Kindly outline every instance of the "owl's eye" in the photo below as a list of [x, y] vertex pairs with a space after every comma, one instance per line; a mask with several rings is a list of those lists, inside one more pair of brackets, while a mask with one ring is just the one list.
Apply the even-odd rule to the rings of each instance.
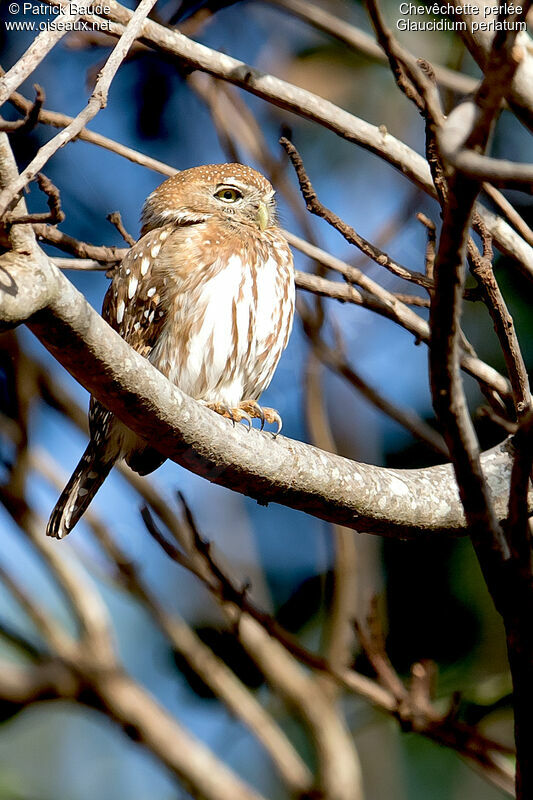
[[243, 197], [243, 193], [234, 188], [228, 187], [223, 187], [216, 192], [214, 196], [218, 199], [226, 203], [234, 203]]

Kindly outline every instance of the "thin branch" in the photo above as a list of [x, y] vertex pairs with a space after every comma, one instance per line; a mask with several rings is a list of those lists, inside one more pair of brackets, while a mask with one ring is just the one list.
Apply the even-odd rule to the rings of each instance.
[[[480, 9], [488, 9], [483, 18], [486, 24], [473, 26], [471, 22], [480, 21], [478, 17], [466, 13], [467, 9], [461, 0], [454, 0], [455, 5], [463, 7], [461, 17], [466, 23], [465, 27], [457, 30], [459, 34], [483, 72], [490, 62], [493, 44], [496, 39], [494, 22], [498, 21], [498, 14], [502, 5], [483, 2]], [[525, 46], [523, 51], [522, 58], [512, 78], [504, 88], [507, 101], [520, 120], [531, 129], [533, 129], [533, 96], [531, 88], [533, 84], [533, 58], [529, 50], [529, 46]], [[524, 18], [518, 12], [511, 16], [514, 23], [521, 22]], [[528, 44], [528, 36], [525, 32], [520, 40]]]
[[404, 731], [414, 731], [446, 747], [451, 747], [487, 780], [513, 796], [513, 770], [502, 763], [501, 754], [510, 752], [506, 747], [485, 737], [482, 732], [457, 720], [450, 711], [440, 712], [433, 704], [431, 696], [433, 672], [428, 666], [418, 663], [413, 664], [411, 670], [411, 686], [407, 688], [396, 672], [385, 650], [383, 634], [374, 606], [366, 625], [357, 624], [358, 634], [365, 653], [377, 675], [380, 684], [385, 687], [396, 702], [395, 713]]
[[42, 241], [52, 245], [65, 252], [70, 253], [82, 259], [98, 261], [105, 266], [98, 265], [98, 269], [107, 269], [110, 265], [115, 264], [120, 262], [127, 252], [127, 248], [111, 247], [95, 245], [81, 241], [49, 225], [43, 224], [34, 224], [33, 229], [39, 241]]
[[[204, 582], [220, 601], [222, 610], [237, 632], [241, 642], [268, 682], [301, 716], [309, 730], [316, 748], [319, 771], [316, 790], [329, 797], [337, 797], [341, 800], [359, 800], [362, 796], [360, 768], [356, 750], [341, 713], [331, 702], [329, 697], [303, 669], [296, 659], [301, 654], [311, 655], [280, 627], [276, 620], [258, 609], [250, 602], [245, 591], [238, 589], [217, 562], [208, 543], [201, 536], [190, 510], [185, 504], [186, 513], [193, 537], [190, 568], [200, 577], [205, 572]], [[150, 532], [171, 558], [182, 564], [182, 556], [163, 536], [148, 514], [143, 517]], [[197, 568], [198, 559], [204, 566], [204, 570]]]
[[[84, 110], [74, 119], [72, 123], [39, 149], [36, 155], [20, 175], [15, 183], [0, 193], [0, 218], [4, 214], [12, 201], [19, 193], [36, 175], [59, 148], [76, 137], [80, 132], [97, 114], [107, 103], [108, 92], [114, 77], [133, 42], [140, 33], [145, 18], [158, 0], [141, 0], [138, 7], [132, 15], [126, 26], [124, 31], [100, 73], [88, 103]], [[3, 79], [4, 86], [8, 83], [6, 74]], [[10, 94], [8, 90], [6, 99]], [[11, 90], [17, 87], [13, 86]]]
[[[358, 589], [358, 545], [350, 530], [335, 524], [332, 529], [335, 559], [333, 572], [331, 609], [326, 621], [326, 660], [334, 670], [341, 671], [351, 665], [353, 659], [354, 641], [353, 619], [357, 617]], [[305, 381], [305, 405], [307, 422], [312, 442], [323, 449], [332, 452], [337, 452], [333, 436], [327, 416], [321, 378], [321, 364], [312, 345], [307, 362]], [[322, 676], [325, 690], [334, 698], [339, 688], [329, 675]]]
[[[439, 97], [435, 84], [435, 74], [432, 66], [427, 61], [423, 62], [414, 58], [410, 52], [399, 43], [387, 26], [378, 4], [375, 0], [367, 0], [368, 11], [379, 42], [387, 56], [393, 74], [400, 89], [417, 107], [420, 113], [424, 116], [431, 127], [439, 124], [443, 115]], [[437, 182], [435, 186], [438, 192]]]
[[492, 201], [497, 207], [502, 214], [506, 216], [509, 222], [519, 233], [526, 242], [533, 246], [533, 231], [514, 207], [501, 192], [489, 184], [484, 183], [482, 188], [484, 192]]
[[473, 179], [487, 181], [498, 187], [519, 190], [531, 194], [533, 190], [533, 164], [513, 162], [505, 159], [498, 159], [482, 155], [470, 149], [463, 148], [459, 145], [455, 145], [448, 149], [444, 149], [445, 140], [442, 140], [442, 154], [449, 164], [462, 173]]
[[[94, 658], [102, 666], [108, 666], [115, 663], [109, 617], [107, 611], [97, 590], [75, 564], [43, 537], [45, 526], [43, 521], [38, 519], [35, 513], [23, 497], [13, 497], [7, 489], [2, 492], [1, 497], [3, 503], [30, 543], [47, 566], [74, 613], [82, 631], [82, 645], [92, 652]], [[54, 647], [64, 659], [75, 661], [77, 657], [76, 650], [71, 642], [62, 642], [60, 637], [54, 643]]]
[[[519, 421], [531, 407], [531, 394], [527, 370], [522, 355], [512, 316], [509, 312], [503, 296], [495, 277], [491, 261], [492, 253], [485, 252], [482, 258], [476, 248], [472, 245], [468, 250], [472, 266], [472, 272], [479, 281], [505, 360], [512, 387], [516, 414]], [[490, 236], [484, 228], [483, 223], [479, 220], [485, 243], [489, 240], [488, 246], [490, 251]]]
[[286, 137], [282, 137], [279, 142], [284, 148], [296, 172], [302, 194], [308, 210], [312, 213], [328, 222], [333, 227], [350, 243], [359, 248], [365, 255], [397, 276], [427, 288], [431, 288], [431, 282], [421, 273], [412, 271], [396, 262], [381, 250], [362, 237], [349, 225], [320, 202], [305, 170], [302, 159], [295, 147]]
[[[45, 94], [43, 88], [37, 84], [34, 84], [36, 95], [35, 101], [29, 104], [22, 120], [12, 121], [4, 120], [0, 121], [0, 130], [6, 132], [16, 132], [20, 135], [22, 133], [29, 133], [35, 128], [39, 121], [39, 115], [45, 100]], [[0, 69], [0, 75], [5, 75], [5, 73]]]
[[425, 261], [425, 266], [426, 276], [433, 282], [433, 273], [436, 250], [436, 228], [435, 223], [424, 214], [420, 212], [417, 215], [417, 219], [424, 225], [427, 231], [427, 239]]
[[[402, 326], [416, 337], [418, 341], [429, 342], [430, 331], [428, 323], [389, 292], [358, 269], [349, 265], [337, 258], [291, 233], [283, 231], [290, 245], [327, 267], [340, 273], [351, 283], [355, 283], [363, 289], [359, 297], [354, 295], [350, 302], [362, 305]], [[462, 368], [478, 380], [493, 389], [504, 397], [509, 395], [510, 387], [507, 381], [493, 368], [466, 352], [462, 352], [460, 358]], [[299, 280], [303, 289], [308, 287], [303, 283], [309, 279], [300, 275]]]
[[128, 233], [123, 225], [121, 216], [119, 211], [115, 211], [107, 215], [107, 220], [113, 224], [126, 242], [131, 248], [135, 243], [135, 238]]
[[176, 721], [168, 711], [148, 692], [124, 672], [116, 671], [99, 675], [94, 686], [100, 701], [109, 715], [118, 722], [136, 739], [156, 755], [161, 762], [167, 766], [191, 795], [211, 800], [264, 800], [263, 796], [243, 781], [229, 768], [216, 757], [208, 746], [194, 737]]
[[56, 652], [68, 657], [73, 652], [74, 642], [62, 629], [54, 619], [42, 609], [35, 599], [26, 591], [19, 582], [15, 580], [9, 571], [4, 567], [0, 565], [0, 580], [29, 618], [52, 652]]
[[13, 213], [7, 214], [5, 220], [7, 225], [20, 224], [38, 224], [47, 223], [51, 225], [55, 225], [60, 223], [65, 219], [65, 215], [61, 208], [61, 200], [59, 191], [55, 185], [42, 173], [38, 173], [36, 177], [39, 188], [47, 197], [47, 203], [49, 208], [49, 212], [27, 214], [19, 216]]
[[21, 57], [0, 79], [0, 107], [7, 100], [12, 92], [29, 76], [52, 49], [66, 34], [69, 26], [79, 19], [81, 15], [76, 12], [70, 13], [70, 5], [68, 0], [58, 0], [58, 5], [65, 10], [61, 17], [62, 26], [58, 26], [53, 30], [45, 30], [40, 32]]

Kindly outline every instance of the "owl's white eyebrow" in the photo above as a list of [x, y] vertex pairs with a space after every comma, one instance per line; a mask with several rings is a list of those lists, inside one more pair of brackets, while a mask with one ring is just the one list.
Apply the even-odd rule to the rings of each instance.
[[242, 191], [246, 188], [244, 184], [240, 182], [236, 179], [231, 176], [224, 181], [216, 185], [216, 192], [226, 187], [234, 188]]

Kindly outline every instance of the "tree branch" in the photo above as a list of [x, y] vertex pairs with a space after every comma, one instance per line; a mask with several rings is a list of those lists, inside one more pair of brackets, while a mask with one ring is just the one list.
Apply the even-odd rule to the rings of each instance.
[[[450, 465], [412, 471], [390, 470], [352, 462], [280, 436], [275, 440], [265, 433], [237, 428], [185, 395], [123, 341], [91, 307], [63, 275], [44, 259], [42, 292], [35, 292], [35, 273], [25, 256], [11, 257], [5, 272], [18, 291], [15, 296], [3, 291], [2, 322], [28, 321], [29, 328], [75, 378], [137, 433], [155, 442], [166, 456], [209, 480], [265, 502], [278, 502], [357, 529], [389, 535], [414, 536], [433, 531], [464, 532], [464, 520]], [[487, 481], [492, 488], [496, 509], [501, 520], [506, 515], [512, 448], [508, 442], [485, 454], [483, 461]]]

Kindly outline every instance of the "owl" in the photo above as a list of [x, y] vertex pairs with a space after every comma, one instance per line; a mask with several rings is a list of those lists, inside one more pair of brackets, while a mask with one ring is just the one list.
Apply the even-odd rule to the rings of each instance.
[[[133, 347], [185, 393], [235, 423], [243, 420], [250, 428], [253, 417], [281, 428], [278, 411], [258, 405], [261, 393], [268, 387], [291, 332], [294, 306], [294, 281], [292, 253], [276, 222], [274, 191], [267, 179], [251, 168], [237, 163], [194, 167], [165, 180], [147, 199], [142, 214], [141, 236], [115, 271], [103, 303], [102, 317]], [[73, 529], [117, 460], [124, 458], [130, 467], [141, 475], [149, 474], [166, 460], [152, 443], [138, 436], [92, 397], [89, 412], [90, 443], [51, 514], [46, 534], [61, 539]]]

